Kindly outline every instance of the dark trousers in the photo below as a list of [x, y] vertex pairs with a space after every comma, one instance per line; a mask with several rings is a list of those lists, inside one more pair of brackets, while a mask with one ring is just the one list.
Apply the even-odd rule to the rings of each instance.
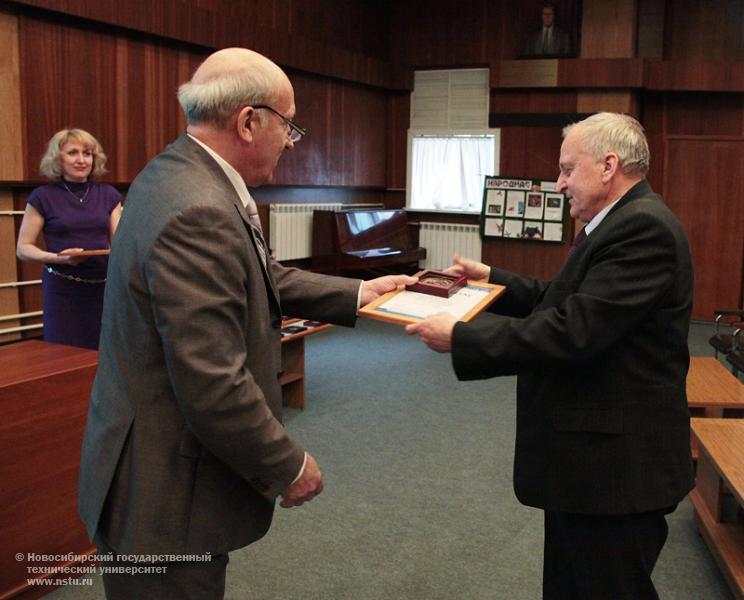
[[[119, 555], [98, 535], [96, 539], [98, 554], [104, 557], [98, 564], [104, 571], [102, 577], [107, 600], [137, 600], [145, 598], [155, 600], [220, 600], [224, 599], [226, 569], [229, 559], [227, 554], [210, 556], [210, 560], [188, 561], [151, 562], [145, 563], [129, 561]], [[115, 570], [131, 569], [130, 572], [111, 572]]]
[[545, 532], [543, 586], [543, 600], [659, 600], [650, 575], [669, 533], [665, 516], [676, 507], [666, 509], [637, 514], [613, 516], [601, 515], [590, 515], [545, 511]]

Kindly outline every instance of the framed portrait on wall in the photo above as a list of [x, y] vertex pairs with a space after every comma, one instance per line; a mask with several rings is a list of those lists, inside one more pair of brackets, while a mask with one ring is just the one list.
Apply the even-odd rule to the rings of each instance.
[[520, 3], [519, 20], [519, 30], [521, 34], [517, 40], [517, 50], [516, 54], [518, 58], [557, 58], [576, 57], [579, 53], [581, 4], [579, 0], [557, 0], [553, 2], [542, 2], [531, 0]]

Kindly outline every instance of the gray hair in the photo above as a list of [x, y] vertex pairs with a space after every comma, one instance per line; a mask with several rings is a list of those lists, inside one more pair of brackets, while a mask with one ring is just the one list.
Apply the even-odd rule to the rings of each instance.
[[[272, 79], [265, 73], [258, 69], [241, 71], [240, 73], [232, 72], [220, 75], [202, 83], [186, 82], [178, 88], [178, 100], [184, 112], [188, 124], [211, 123], [223, 127], [231, 115], [243, 106], [273, 103], [275, 94]], [[261, 114], [259, 120], [265, 117]]]
[[598, 160], [602, 160], [609, 151], [617, 154], [622, 171], [626, 174], [639, 174], [644, 175], [649, 171], [650, 153], [643, 126], [631, 116], [617, 113], [602, 112], [593, 115], [582, 121], [568, 125], [563, 130], [564, 139], [575, 127], [581, 137], [582, 147], [585, 152]]

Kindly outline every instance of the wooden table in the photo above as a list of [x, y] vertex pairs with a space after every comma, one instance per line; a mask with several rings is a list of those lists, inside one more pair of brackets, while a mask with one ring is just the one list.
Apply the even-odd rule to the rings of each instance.
[[[0, 556], [0, 597], [39, 598], [55, 586], [28, 586], [26, 579], [41, 577], [28, 571], [29, 567], [71, 566], [76, 560], [28, 561], [28, 554], [51, 555], [86, 555], [95, 551], [77, 514], [77, 484], [81, 444], [91, 386], [97, 368], [97, 352], [34, 340], [0, 347], [0, 500], [0, 530], [3, 540]], [[16, 554], [24, 555], [21, 560], [16, 560]]]
[[694, 416], [717, 417], [724, 417], [724, 411], [744, 411], [744, 385], [714, 357], [692, 357], [686, 383], [687, 389], [688, 404]]
[[[282, 337], [282, 368], [283, 374], [279, 381], [282, 387], [283, 399], [284, 404], [303, 411], [305, 404], [305, 337], [330, 329], [331, 325], [325, 323], [314, 327], [309, 327], [304, 331]], [[282, 323], [282, 328], [292, 325], [297, 326], [304, 326], [305, 320], [297, 319], [287, 319]]]
[[689, 495], [694, 508], [697, 526], [724, 574], [736, 598], [744, 600], [744, 419], [701, 419], [692, 419], [692, 430], [699, 443], [699, 457], [696, 476], [696, 487]]

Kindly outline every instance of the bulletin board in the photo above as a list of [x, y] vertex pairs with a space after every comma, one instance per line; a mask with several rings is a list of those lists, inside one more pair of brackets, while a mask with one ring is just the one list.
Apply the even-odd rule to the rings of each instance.
[[481, 236], [485, 238], [494, 238], [517, 239], [541, 242], [566, 242], [568, 229], [568, 202], [564, 194], [556, 191], [555, 181], [497, 176], [485, 177], [481, 218]]

